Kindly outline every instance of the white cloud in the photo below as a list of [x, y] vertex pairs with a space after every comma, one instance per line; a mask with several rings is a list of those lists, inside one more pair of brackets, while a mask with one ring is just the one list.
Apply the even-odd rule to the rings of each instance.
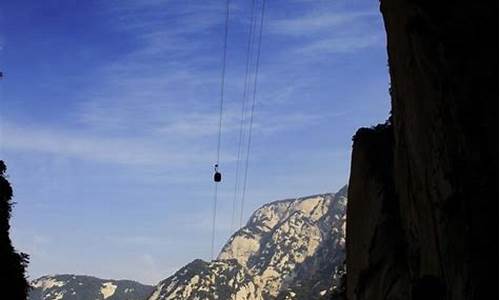
[[31, 151], [52, 154], [102, 162], [133, 165], [142, 164], [155, 165], [153, 164], [185, 165], [208, 160], [207, 154], [202, 151], [198, 152], [194, 149], [183, 151], [177, 151], [178, 149], [169, 148], [165, 145], [158, 144], [154, 144], [149, 141], [144, 139], [128, 138], [114, 138], [98, 137], [86, 134], [57, 129], [46, 129], [21, 127], [10, 124], [3, 124], [2, 129], [2, 139], [4, 142], [4, 148], [19, 151]]
[[318, 57], [322, 55], [334, 54], [351, 53], [361, 49], [367, 48], [373, 46], [383, 45], [383, 40], [381, 36], [374, 34], [366, 34], [368, 35], [353, 36], [335, 37], [318, 40], [295, 50], [296, 54], [305, 55], [311, 57]]
[[[157, 132], [163, 135], [172, 136], [172, 135], [179, 136], [188, 137], [215, 136], [218, 132], [218, 123], [219, 115], [217, 114], [190, 113], [178, 118], [174, 119], [158, 129]], [[240, 124], [237, 115], [235, 111], [226, 111], [223, 115], [223, 126], [222, 130], [225, 132], [230, 132], [236, 130]]]
[[[373, 26], [380, 21], [380, 16], [378, 13], [369, 11], [353, 11], [319, 12], [315, 11], [304, 15], [278, 19], [269, 21], [268, 30], [270, 33], [285, 38], [289, 43], [289, 49], [283, 52], [287, 59], [299, 63], [306, 63], [313, 59], [323, 59], [323, 55], [352, 53], [366, 48], [383, 45], [384, 39], [383, 35], [379, 31], [378, 26]], [[293, 55], [293, 60], [288, 57], [287, 54]]]
[[[214, 139], [218, 131], [218, 116], [214, 114], [191, 113], [185, 116], [174, 116], [166, 121], [164, 125], [152, 128], [149, 135], [128, 135], [124, 137], [109, 135], [98, 135], [91, 131], [73, 130], [47, 127], [43, 128], [37, 128], [22, 126], [4, 121], [0, 130], [4, 149], [16, 151], [26, 151], [57, 155], [92, 161], [128, 165], [164, 165], [180, 167], [184, 167], [195, 164], [204, 163], [213, 159], [214, 150], [210, 148], [212, 144], [200, 138], [206, 137]], [[278, 132], [307, 127], [327, 120], [328, 114], [323, 115], [303, 113], [297, 113], [278, 115], [263, 111], [256, 113], [254, 124], [254, 134], [274, 134]], [[239, 131], [240, 125], [240, 113], [235, 109], [228, 109], [224, 115], [223, 123], [224, 139], [232, 140]], [[223, 153], [226, 162], [234, 161], [234, 154]], [[116, 117], [126, 119], [127, 114]], [[244, 128], [248, 128], [248, 118]], [[106, 120], [104, 112], [102, 123]]]
[[305, 15], [295, 18], [272, 20], [268, 26], [270, 32], [276, 34], [296, 36], [310, 35], [322, 31], [334, 31], [339, 27], [346, 26], [355, 22], [362, 22], [364, 18], [378, 16], [372, 12], [346, 12], [336, 13], [330, 12], [332, 13], [323, 13], [319, 14], [317, 13]]

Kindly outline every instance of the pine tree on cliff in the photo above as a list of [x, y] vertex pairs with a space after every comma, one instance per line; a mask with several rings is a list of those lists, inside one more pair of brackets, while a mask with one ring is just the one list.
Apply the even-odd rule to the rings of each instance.
[[28, 261], [28, 255], [23, 253], [16, 252], [11, 242], [9, 235], [9, 231], [10, 227], [9, 222], [13, 203], [12, 202], [13, 191], [10, 184], [5, 177], [6, 167], [5, 163], [0, 160], [0, 291], [2, 299], [17, 300], [26, 299], [29, 287], [25, 275], [25, 271]]

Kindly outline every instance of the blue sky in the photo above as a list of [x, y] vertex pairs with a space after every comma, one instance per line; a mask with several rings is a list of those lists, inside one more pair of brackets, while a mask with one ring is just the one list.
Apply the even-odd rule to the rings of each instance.
[[[148, 0], [68, 0], [34, 1], [3, 1], [0, 7], [0, 68], [6, 75], [0, 83], [0, 157], [7, 162], [9, 177], [15, 189], [15, 206], [12, 233], [17, 248], [32, 255], [29, 270], [32, 279], [44, 274], [67, 273], [88, 274], [106, 278], [126, 278], [154, 284], [194, 258], [209, 258], [213, 187], [211, 179], [216, 147], [217, 119], [224, 22], [224, 1]], [[384, 31], [377, 1], [268, 0], [265, 19], [245, 217], [262, 204], [274, 200], [335, 191], [348, 181], [352, 136], [357, 128], [383, 122], [389, 114], [388, 78]], [[222, 143], [222, 170], [224, 174], [217, 220], [217, 246], [221, 247], [231, 231], [231, 215], [245, 60], [245, 53], [251, 1], [232, 0], [228, 42], [226, 91]]]

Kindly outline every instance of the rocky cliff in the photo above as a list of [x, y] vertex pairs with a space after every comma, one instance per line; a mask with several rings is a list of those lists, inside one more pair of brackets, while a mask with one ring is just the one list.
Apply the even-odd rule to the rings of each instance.
[[335, 291], [336, 269], [344, 262], [346, 187], [335, 194], [325, 194], [295, 199], [278, 201], [267, 204], [255, 211], [246, 225], [234, 234], [223, 248], [216, 260], [209, 262], [196, 260], [182, 268], [172, 276], [159, 283], [150, 300], [186, 299], [329, 299]]
[[9, 222], [11, 214], [13, 192], [12, 188], [5, 175], [6, 167], [3, 161], [0, 161], [0, 287], [2, 298], [9, 299], [26, 299], [28, 288], [28, 284], [25, 277], [25, 270], [28, 259], [26, 254], [16, 252], [11, 242], [9, 235], [10, 226]]
[[44, 276], [35, 280], [31, 284], [31, 289], [29, 297], [30, 300], [115, 300], [144, 300], [152, 293], [153, 287], [148, 285], [144, 285], [134, 281], [126, 280], [105, 280], [89, 276], [75, 275], [55, 275], [51, 276]]
[[358, 131], [354, 138], [349, 195], [347, 231], [347, 293], [349, 299], [489, 299], [497, 294], [498, 238], [498, 106], [497, 66], [498, 62], [497, 2], [491, 1], [437, 1], [381, 0], [381, 9], [386, 26], [391, 80], [392, 118], [387, 124]]

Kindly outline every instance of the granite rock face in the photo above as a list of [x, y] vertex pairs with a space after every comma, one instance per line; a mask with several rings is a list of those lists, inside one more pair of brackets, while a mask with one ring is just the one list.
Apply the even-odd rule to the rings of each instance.
[[486, 299], [497, 293], [498, 238], [498, 75], [497, 4], [493, 1], [439, 1], [381, 0], [381, 9], [386, 26], [391, 80], [392, 118], [386, 125], [358, 131], [354, 139], [349, 194], [347, 236], [348, 299]]
[[186, 299], [238, 299], [253, 300], [276, 299], [330, 299], [337, 289], [337, 270], [344, 260], [345, 232], [346, 186], [336, 194], [325, 194], [295, 199], [277, 201], [267, 204], [255, 211], [246, 225], [233, 234], [220, 253], [217, 259], [210, 262], [196, 260], [182, 268], [172, 276], [159, 283], [149, 300]]

